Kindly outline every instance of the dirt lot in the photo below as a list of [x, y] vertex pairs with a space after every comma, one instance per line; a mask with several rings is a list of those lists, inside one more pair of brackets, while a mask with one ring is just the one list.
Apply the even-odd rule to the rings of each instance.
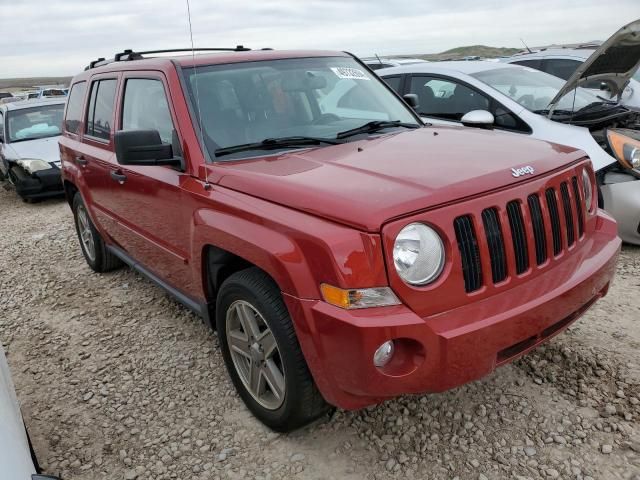
[[44, 468], [67, 479], [362, 479], [510, 479], [515, 478], [640, 479], [640, 248], [624, 247], [613, 290], [572, 329], [515, 364], [502, 368], [486, 379], [445, 394], [405, 397], [357, 413], [338, 411], [333, 419], [289, 435], [273, 434], [253, 419], [237, 398], [226, 375], [215, 337], [196, 318], [143, 278], [126, 269], [102, 276], [91, 273], [81, 256], [68, 207], [61, 199], [30, 205], [17, 200], [13, 192], [0, 190], [0, 339], [7, 352], [25, 419]]

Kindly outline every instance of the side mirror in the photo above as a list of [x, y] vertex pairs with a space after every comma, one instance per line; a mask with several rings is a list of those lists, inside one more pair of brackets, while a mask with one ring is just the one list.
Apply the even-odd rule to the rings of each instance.
[[417, 94], [406, 94], [402, 97], [405, 101], [411, 108], [416, 109], [419, 107], [419, 100]]
[[179, 157], [174, 157], [172, 145], [162, 143], [158, 130], [124, 130], [116, 132], [114, 138], [116, 158], [119, 164], [126, 165], [154, 166], [159, 165], [176, 166], [183, 167], [183, 160]]
[[495, 121], [494, 115], [485, 110], [474, 110], [469, 112], [462, 117], [461, 122], [464, 126], [471, 127], [487, 129], [492, 129]]

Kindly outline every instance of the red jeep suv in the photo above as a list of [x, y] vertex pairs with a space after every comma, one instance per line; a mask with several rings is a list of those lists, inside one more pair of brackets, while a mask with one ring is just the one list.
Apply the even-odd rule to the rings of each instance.
[[126, 51], [92, 63], [72, 81], [60, 143], [64, 185], [86, 262], [99, 273], [127, 264], [151, 279], [215, 327], [229, 373], [246, 406], [269, 427], [283, 431], [301, 427], [336, 406], [353, 410], [407, 393], [438, 392], [478, 379], [562, 331], [606, 293], [613, 276], [620, 245], [614, 221], [596, 207], [594, 172], [583, 151], [494, 131], [425, 126], [410, 107], [416, 98], [402, 99], [351, 54], [325, 51], [252, 51], [239, 47], [197, 54]]

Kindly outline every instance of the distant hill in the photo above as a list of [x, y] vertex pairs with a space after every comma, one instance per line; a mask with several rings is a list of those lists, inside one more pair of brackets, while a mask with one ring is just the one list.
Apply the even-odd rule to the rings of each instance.
[[521, 48], [493, 47], [482, 45], [473, 45], [454, 48], [437, 54], [425, 54], [405, 55], [408, 57], [419, 58], [432, 61], [454, 60], [461, 59], [468, 56], [478, 56], [484, 58], [495, 58], [505, 56], [510, 56], [521, 51]]
[[35, 86], [52, 85], [57, 85], [61, 84], [65, 85], [69, 85], [72, 77], [34, 77], [30, 78], [22, 78], [0, 79], [0, 89], [27, 89]]

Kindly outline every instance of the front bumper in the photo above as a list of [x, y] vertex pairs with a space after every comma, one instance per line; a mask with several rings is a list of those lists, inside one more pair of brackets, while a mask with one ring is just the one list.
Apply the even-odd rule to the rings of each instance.
[[54, 196], [63, 195], [64, 191], [61, 176], [61, 170], [56, 167], [38, 171], [32, 174], [25, 172], [20, 166], [13, 166], [10, 171], [12, 180], [19, 196], [26, 199], [34, 199]]
[[640, 180], [627, 174], [607, 174], [606, 180], [610, 179], [613, 183], [606, 183], [600, 186], [604, 208], [617, 220], [619, 235], [623, 241], [631, 244], [640, 245]]
[[[562, 331], [579, 317], [599, 298], [605, 295], [613, 277], [621, 243], [616, 234], [616, 223], [601, 212], [598, 216], [596, 230], [583, 243], [580, 249], [544, 274], [485, 299], [426, 318], [421, 318], [404, 305], [353, 311], [346, 311], [317, 300], [304, 300], [285, 295], [285, 300], [294, 321], [299, 340], [312, 374], [322, 394], [329, 403], [345, 409], [357, 409], [402, 394], [444, 391], [483, 377], [499, 366], [509, 362]], [[393, 361], [382, 370], [375, 367], [372, 360], [375, 351], [385, 340], [400, 338]]]

